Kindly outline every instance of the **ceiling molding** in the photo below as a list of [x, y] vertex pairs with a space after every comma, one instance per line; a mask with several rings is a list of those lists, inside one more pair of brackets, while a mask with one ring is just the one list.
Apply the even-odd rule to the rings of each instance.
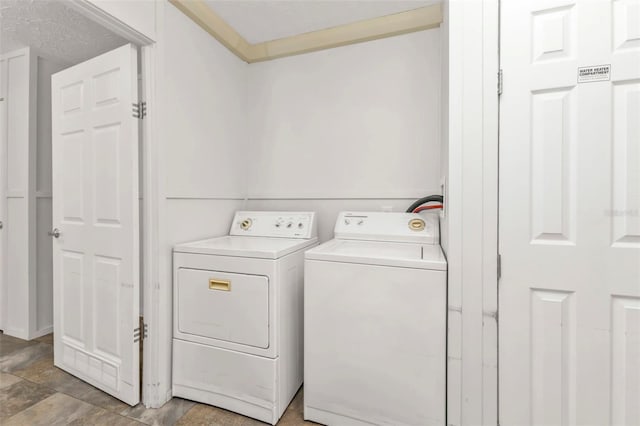
[[250, 45], [236, 30], [229, 25], [210, 8], [204, 1], [198, 0], [168, 0], [175, 6], [237, 56], [246, 62], [252, 62], [249, 55]]
[[240, 34], [213, 11], [204, 1], [194, 0], [168, 0], [174, 5], [236, 55], [245, 62], [252, 63], [301, 54], [394, 36], [438, 27], [442, 21], [442, 12], [441, 3], [408, 11], [361, 21], [279, 39], [255, 44], [248, 43]]

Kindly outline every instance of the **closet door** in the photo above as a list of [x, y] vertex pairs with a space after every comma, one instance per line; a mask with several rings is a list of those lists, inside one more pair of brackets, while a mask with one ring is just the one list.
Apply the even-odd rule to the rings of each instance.
[[35, 326], [35, 232], [35, 170], [34, 166], [36, 137], [35, 118], [35, 83], [37, 72], [36, 58], [29, 49], [25, 48], [4, 54], [0, 58], [0, 95], [3, 99], [0, 104], [0, 219], [2, 226], [0, 233], [0, 316], [4, 333], [24, 339], [32, 339]]
[[7, 127], [6, 112], [6, 60], [0, 57], [0, 330], [4, 330], [5, 316], [6, 311], [5, 304], [6, 262], [5, 258], [6, 254], [5, 224], [6, 218], [6, 172], [7, 168], [6, 153], [6, 131]]
[[132, 114], [132, 103], [137, 103], [137, 50], [132, 44], [117, 49], [55, 74], [52, 79], [53, 173], [53, 226], [54, 310], [54, 361], [55, 365], [132, 405], [139, 403], [139, 275], [138, 120]]
[[640, 425], [640, 34], [639, 5], [638, 1], [584, 1], [562, 0], [540, 1], [504, 0], [501, 4], [501, 59], [505, 84], [500, 107], [500, 249], [502, 256], [502, 277], [500, 282], [499, 351], [500, 424], [510, 425]]

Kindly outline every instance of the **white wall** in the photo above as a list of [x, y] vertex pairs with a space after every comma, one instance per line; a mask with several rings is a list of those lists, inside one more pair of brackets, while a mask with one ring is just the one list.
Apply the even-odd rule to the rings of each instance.
[[145, 299], [154, 301], [151, 310], [161, 309], [155, 314], [146, 308], [144, 312], [157, 320], [151, 325], [156, 328], [147, 344], [156, 345], [149, 348], [157, 358], [151, 362], [160, 368], [152, 372], [150, 393], [145, 398], [145, 403], [155, 407], [161, 405], [170, 395], [171, 373], [172, 303], [172, 248], [176, 243], [226, 234], [235, 210], [242, 208], [246, 194], [247, 161], [246, 156], [248, 136], [246, 123], [248, 95], [247, 88], [247, 64], [239, 59], [172, 5], [164, 2], [159, 10], [156, 80], [156, 109], [150, 109], [150, 116], [156, 112], [153, 133], [160, 145], [159, 158], [159, 212], [157, 228], [159, 251], [157, 259], [159, 270], [157, 295]]
[[[166, 200], [169, 214], [167, 225], [170, 245], [190, 239], [227, 232], [233, 210], [246, 195], [247, 149], [247, 134], [246, 115], [248, 98], [247, 87], [247, 65], [218, 43], [207, 33], [174, 7], [166, 7], [164, 55], [167, 60], [163, 69], [163, 85], [160, 89], [168, 107], [164, 112], [161, 124], [161, 138], [165, 153]], [[185, 214], [171, 214], [178, 211]], [[189, 231], [195, 228], [197, 232]]]
[[250, 163], [248, 178], [249, 208], [295, 209], [319, 209], [321, 237], [329, 238], [337, 212], [345, 209], [380, 210], [387, 206], [396, 211], [404, 211], [413, 200], [428, 194], [439, 193], [440, 166], [440, 30], [434, 29], [426, 31], [249, 65], [249, 133]]
[[169, 107], [165, 112], [161, 125], [163, 146], [165, 150], [165, 169], [166, 189], [168, 252], [175, 243], [226, 233], [235, 209], [240, 206], [246, 195], [247, 151], [247, 64], [239, 59], [173, 6], [166, 7], [164, 55], [168, 59], [163, 70], [165, 85], [161, 89]]

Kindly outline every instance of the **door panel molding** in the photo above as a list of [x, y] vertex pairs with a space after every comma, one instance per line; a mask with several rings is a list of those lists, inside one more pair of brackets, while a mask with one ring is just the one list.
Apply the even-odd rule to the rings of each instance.
[[[631, 35], [640, 32], [640, 20], [620, 20], [623, 13], [640, 10], [637, 1], [620, 0], [587, 2], [575, 1], [528, 2], [501, 0], [501, 65], [508, 83], [500, 99], [500, 248], [503, 261], [499, 296], [500, 304], [500, 422], [504, 424], [640, 424], [638, 405], [627, 402], [640, 400], [640, 314], [640, 214], [640, 123], [636, 118], [640, 113], [640, 48]], [[582, 81], [578, 77], [580, 68], [608, 65], [610, 71], [601, 79]]]

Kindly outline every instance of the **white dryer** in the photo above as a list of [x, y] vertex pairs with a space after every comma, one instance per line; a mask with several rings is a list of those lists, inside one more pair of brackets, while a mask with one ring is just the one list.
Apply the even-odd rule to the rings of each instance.
[[174, 253], [173, 395], [221, 407], [272, 424], [276, 423], [302, 383], [303, 369], [303, 277], [304, 251], [318, 244], [315, 215], [311, 212], [257, 212], [241, 211], [236, 213], [228, 236], [176, 245]]
[[446, 366], [446, 261], [439, 245], [438, 217], [434, 214], [349, 212], [339, 214], [335, 228], [335, 238], [305, 253], [305, 334], [304, 413], [305, 419], [328, 425], [445, 425]]

